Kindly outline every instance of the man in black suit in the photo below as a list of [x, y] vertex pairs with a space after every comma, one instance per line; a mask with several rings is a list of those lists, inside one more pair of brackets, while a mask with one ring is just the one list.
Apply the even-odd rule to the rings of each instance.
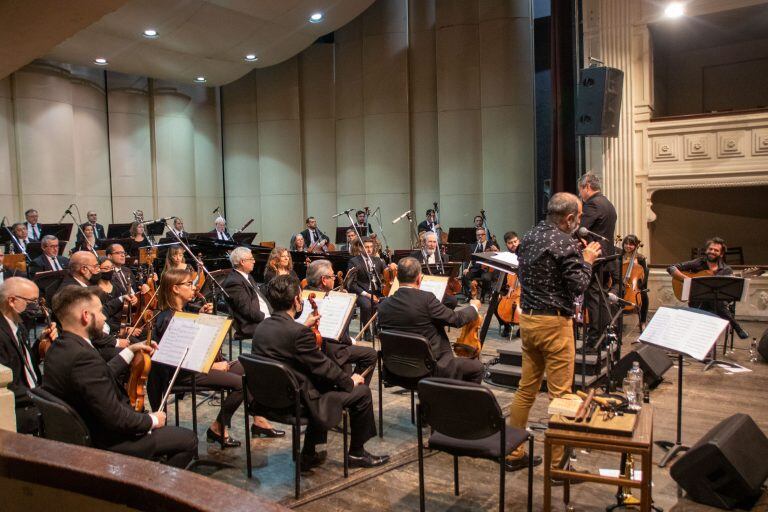
[[38, 287], [31, 281], [22, 277], [12, 277], [0, 284], [0, 364], [11, 369], [12, 380], [8, 387], [15, 396], [17, 432], [22, 433], [35, 434], [39, 431], [38, 412], [25, 392], [41, 384], [41, 375], [39, 367], [39, 344], [42, 339], [55, 340], [58, 334], [55, 323], [43, 330], [39, 339], [31, 345], [25, 325], [26, 320], [34, 319], [39, 311], [38, 299], [39, 295]]
[[[361, 374], [367, 369], [375, 365], [377, 361], [377, 352], [372, 348], [354, 344], [349, 334], [349, 324], [344, 330], [339, 340], [325, 339], [325, 354], [343, 368], [351, 370], [351, 365], [354, 365], [356, 373]], [[312, 261], [307, 270], [307, 286], [304, 290], [320, 292], [323, 296], [334, 288], [335, 278], [331, 262], [324, 259]], [[366, 377], [366, 385], [370, 385], [373, 374], [372, 370]]]
[[254, 333], [252, 348], [253, 354], [281, 362], [291, 369], [299, 384], [302, 402], [307, 408], [310, 418], [301, 455], [301, 465], [307, 469], [322, 464], [325, 452], [316, 453], [316, 445], [326, 442], [327, 430], [339, 424], [344, 406], [349, 408], [351, 420], [351, 439], [349, 451], [349, 462], [351, 467], [372, 467], [382, 465], [389, 460], [389, 456], [375, 456], [365, 450], [365, 442], [376, 435], [371, 392], [360, 374], [351, 374], [340, 367], [317, 348], [314, 333], [307, 325], [314, 325], [320, 316], [310, 315], [305, 326], [294, 320], [296, 313], [302, 309], [299, 281], [290, 275], [281, 275], [272, 279], [267, 287], [266, 296], [274, 310], [273, 315], [259, 324]]
[[484, 370], [482, 364], [478, 359], [455, 358], [444, 326], [460, 327], [477, 318], [480, 302], [475, 299], [470, 300], [470, 305], [457, 310], [452, 310], [439, 302], [433, 293], [418, 289], [422, 278], [421, 266], [417, 260], [409, 256], [400, 260], [397, 267], [400, 288], [378, 306], [379, 322], [381, 328], [417, 334], [423, 336], [429, 341], [432, 352], [437, 362], [435, 376], [481, 383]]
[[354, 249], [360, 250], [360, 243], [358, 239], [356, 231], [351, 227], [346, 229], [346, 243], [339, 246], [337, 250], [350, 254], [354, 255]]
[[37, 209], [28, 209], [25, 213], [26, 222], [26, 226], [28, 234], [30, 241], [40, 241], [42, 237], [42, 226], [38, 222], [39, 215]]
[[[352, 281], [349, 291], [357, 294], [357, 303], [360, 309], [360, 318], [363, 325], [367, 324], [373, 314], [373, 310], [382, 296], [382, 274], [387, 265], [382, 258], [374, 256], [375, 246], [373, 240], [364, 237], [363, 242], [364, 253], [349, 259], [348, 270], [356, 268], [356, 278]], [[366, 340], [370, 341], [371, 337], [368, 330], [365, 335]], [[389, 264], [393, 270], [398, 267], [394, 264]]]
[[81, 230], [88, 225], [92, 226], [94, 232], [94, 236], [97, 240], [106, 238], [106, 232], [103, 225], [99, 224], [97, 221], [97, 211], [87, 211], [87, 217], [88, 221], [80, 225], [80, 229], [78, 230], [76, 238], [77, 242], [82, 242], [82, 237]]
[[371, 224], [367, 222], [366, 212], [359, 209], [356, 213], [356, 221], [354, 226], [362, 237], [370, 236], [373, 232]]
[[251, 274], [254, 268], [255, 260], [250, 249], [243, 247], [237, 247], [230, 254], [229, 258], [234, 269], [226, 278], [222, 285], [228, 295], [227, 302], [230, 307], [234, 320], [235, 335], [239, 339], [247, 339], [252, 338], [254, 330], [259, 323], [270, 316], [269, 306], [265, 298], [261, 296], [254, 279]]
[[33, 277], [37, 272], [51, 271], [58, 271], [67, 269], [69, 264], [69, 259], [59, 255], [59, 241], [54, 235], [44, 235], [41, 240], [41, 244], [42, 254], [36, 258], [31, 263], [30, 272]]
[[116, 383], [118, 379], [129, 368], [133, 357], [140, 352], [153, 352], [156, 345], [135, 344], [125, 348], [107, 364], [92, 345], [91, 339], [100, 336], [105, 318], [99, 298], [91, 289], [68, 286], [57, 295], [53, 305], [55, 314], [60, 320], [63, 332], [46, 354], [44, 388], [67, 403], [79, 413], [88, 428], [96, 447], [116, 452], [148, 459], [163, 459], [170, 465], [184, 469], [197, 452], [197, 438], [191, 430], [166, 425], [166, 415], [162, 411], [149, 414], [137, 412], [131, 407], [124, 389]]
[[[598, 242], [601, 247], [601, 253], [604, 258], [615, 254], [615, 248], [613, 243], [617, 216], [614, 206], [601, 191], [601, 183], [599, 177], [589, 171], [579, 179], [579, 194], [582, 201], [583, 212], [580, 225], [603, 238], [591, 236], [586, 237], [587, 242]], [[584, 295], [585, 304], [590, 320], [587, 331], [587, 339], [593, 349], [605, 328], [610, 321], [610, 317], [600, 293], [599, 279], [606, 293], [611, 292], [621, 296], [619, 292], [620, 274], [620, 262], [613, 261], [595, 267], [593, 279]]]
[[[463, 273], [463, 283], [466, 290], [469, 290], [471, 281], [478, 280], [481, 287], [481, 298], [489, 294], [492, 286], [493, 274], [488, 268], [483, 268], [479, 263], [474, 262], [465, 269]], [[477, 242], [473, 245], [472, 253], [480, 253], [490, 251], [497, 251], [500, 249], [488, 240], [486, 229], [479, 226], [476, 230], [476, 238]]]
[[[442, 273], [443, 264], [449, 261], [448, 254], [439, 253], [439, 247], [436, 233], [427, 230], [420, 235], [424, 239], [422, 249], [413, 251], [409, 256], [414, 258], [421, 263], [424, 268], [425, 264], [428, 274], [438, 273]], [[451, 309], [455, 309], [458, 303], [456, 297], [446, 293], [443, 297], [442, 303]]]
[[310, 216], [305, 221], [306, 225], [306, 229], [301, 232], [302, 235], [308, 248], [308, 252], [313, 252], [315, 247], [326, 247], [329, 242], [330, 244], [330, 238], [321, 231], [317, 226], [317, 222], [315, 218]]
[[122, 245], [118, 244], [112, 244], [106, 248], [105, 254], [112, 262], [114, 266], [114, 272], [112, 281], [113, 285], [117, 287], [121, 296], [131, 296], [138, 292], [145, 293], [149, 291], [149, 286], [146, 284], [139, 285], [133, 271], [125, 265], [126, 261], [126, 252]]
[[176, 235], [180, 238], [184, 240], [189, 236], [189, 233], [184, 230], [183, 218], [176, 217], [173, 223], [173, 227], [166, 233], [165, 237], [172, 240], [176, 240]]
[[215, 228], [208, 233], [213, 237], [218, 240], [231, 241], [232, 239], [226, 227], [226, 220], [222, 217], [217, 217], [214, 222]]
[[28, 234], [26, 226], [26, 223], [18, 222], [13, 224], [10, 228], [16, 240], [12, 238], [6, 243], [5, 250], [6, 253], [13, 253], [20, 254], [26, 252], [27, 245], [33, 240], [28, 239]]
[[426, 231], [431, 231], [437, 233], [441, 228], [440, 224], [436, 223], [436, 213], [434, 209], [427, 209], [426, 212], [426, 216], [425, 220], [419, 223], [417, 230], [420, 233]]

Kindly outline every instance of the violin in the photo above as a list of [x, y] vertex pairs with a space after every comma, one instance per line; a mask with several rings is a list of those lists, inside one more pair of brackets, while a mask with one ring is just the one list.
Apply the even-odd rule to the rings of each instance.
[[[478, 314], [478, 317], [474, 320], [462, 327], [462, 331], [454, 344], [453, 349], [456, 356], [465, 358], [478, 359], [482, 348], [482, 344], [479, 338], [479, 331], [483, 322], [483, 316]], [[478, 283], [475, 279], [470, 282], [470, 289], [471, 297], [476, 300], [479, 295]]]
[[[195, 288], [197, 292], [201, 291], [205, 283], [205, 274], [202, 268], [202, 264], [203, 263], [198, 263], [197, 267], [197, 271], [193, 273], [193, 283]], [[198, 253], [198, 260], [201, 262], [203, 257], [202, 253]]]
[[[145, 404], [147, 382], [151, 368], [151, 360], [150, 355], [145, 351], [135, 353], [130, 366], [130, 376], [127, 385], [127, 389], [131, 405], [134, 410], [138, 412], [143, 412]], [[146, 309], [141, 316], [146, 328], [146, 345], [151, 346], [151, 341], [152, 334], [151, 323], [154, 318], [154, 312]]]
[[[50, 335], [45, 335], [41, 340], [38, 346], [38, 350], [40, 359], [43, 360], [48, 350], [51, 346], [54, 340]], [[40, 297], [39, 302], [40, 308], [44, 315], [46, 328], [50, 328], [52, 323], [50, 313], [46, 305], [46, 302], [44, 298]]]
[[[319, 322], [315, 322], [315, 323], [311, 328], [315, 336], [316, 345], [318, 349], [322, 350], [323, 340], [322, 336], [319, 330]], [[318, 307], [315, 301], [316, 293], [309, 293], [308, 300], [312, 308], [313, 315], [318, 315]]]
[[519, 324], [519, 317], [521, 310], [520, 304], [521, 292], [521, 288], [517, 274], [507, 274], [507, 284], [508, 290], [506, 295], [500, 299], [497, 308], [497, 314], [501, 321], [508, 324]]
[[389, 296], [391, 291], [393, 282], [397, 277], [397, 269], [393, 269], [388, 266], [383, 269], [381, 280], [382, 282], [382, 294], [385, 296]]

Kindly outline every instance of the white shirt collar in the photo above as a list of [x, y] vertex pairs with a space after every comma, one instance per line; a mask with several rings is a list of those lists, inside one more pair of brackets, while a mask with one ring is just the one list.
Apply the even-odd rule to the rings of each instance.
[[5, 318], [9, 325], [14, 336], [15, 337], [16, 336], [16, 332], [18, 328], [18, 325], [10, 318], [7, 315], [3, 314], [4, 319]]

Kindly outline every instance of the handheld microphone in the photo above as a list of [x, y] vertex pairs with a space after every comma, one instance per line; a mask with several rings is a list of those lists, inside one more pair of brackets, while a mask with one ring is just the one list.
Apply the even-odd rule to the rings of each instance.
[[633, 303], [620, 298], [612, 292], [608, 292], [608, 301], [612, 304], [618, 304], [622, 306], [626, 306], [631, 307], [636, 309], [637, 305]]
[[408, 210], [392, 221], [393, 224], [395, 224], [404, 218], [409, 214], [412, 213], [412, 210]]
[[579, 237], [582, 238], [587, 238], [589, 235], [607, 242], [611, 242], [608, 239], [602, 236], [591, 231], [584, 227], [580, 227], [577, 232]]
[[353, 207], [342, 212], [336, 214], [331, 217], [332, 218], [336, 218], [345, 215], [349, 214], [352, 210], [353, 212]]
[[595, 266], [608, 262], [616, 260], [622, 257], [622, 254], [618, 253], [617, 254], [611, 255], [604, 257], [596, 258], [592, 265]]

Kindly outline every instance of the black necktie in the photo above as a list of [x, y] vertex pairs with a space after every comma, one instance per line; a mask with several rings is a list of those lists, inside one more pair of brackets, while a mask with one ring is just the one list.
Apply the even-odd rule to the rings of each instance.
[[27, 344], [27, 334], [26, 329], [19, 325], [16, 331], [16, 336], [20, 350], [22, 355], [27, 383], [29, 388], [36, 386], [37, 380], [34, 372], [32, 369], [32, 363]]

